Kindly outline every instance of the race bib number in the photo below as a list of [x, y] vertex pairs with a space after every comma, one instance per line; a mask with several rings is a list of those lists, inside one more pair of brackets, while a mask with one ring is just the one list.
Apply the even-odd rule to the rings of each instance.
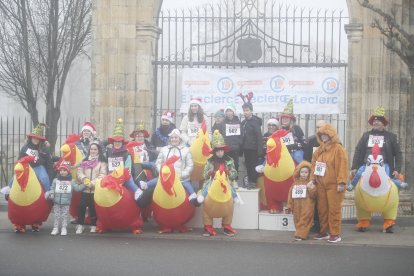
[[286, 145], [292, 145], [294, 144], [294, 140], [293, 135], [291, 132], [286, 135], [287, 136], [281, 137], [281, 141]]
[[62, 194], [65, 193], [71, 193], [71, 182], [67, 181], [61, 181], [57, 180], [56, 183], [56, 187], [55, 192], [58, 193]]
[[188, 136], [191, 137], [195, 137], [197, 135], [199, 127], [196, 125], [192, 125], [190, 124], [188, 128]]
[[379, 147], [382, 148], [384, 143], [384, 136], [381, 136], [369, 135], [368, 143], [368, 147], [372, 147], [376, 144], [378, 144]]
[[294, 185], [292, 189], [292, 198], [295, 199], [302, 198], [306, 198], [307, 185]]
[[28, 148], [26, 152], [26, 153], [28, 156], [32, 156], [35, 157], [35, 161], [37, 161], [39, 157], [39, 152], [36, 150], [35, 150]]
[[233, 136], [240, 135], [241, 133], [240, 128], [240, 124], [226, 124], [226, 136]]
[[108, 158], [108, 167], [109, 171], [113, 171], [114, 170], [120, 166], [124, 166], [123, 158], [121, 157], [111, 157], [113, 158]]
[[315, 151], [319, 148], [317, 147], [313, 147], [313, 153], [315, 153]]
[[315, 175], [320, 176], [324, 176], [326, 171], [326, 163], [316, 161], [315, 169], [314, 174]]

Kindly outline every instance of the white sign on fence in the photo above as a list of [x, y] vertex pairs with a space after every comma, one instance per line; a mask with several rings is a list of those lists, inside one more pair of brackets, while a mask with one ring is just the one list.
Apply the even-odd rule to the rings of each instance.
[[251, 91], [255, 94], [252, 100], [255, 112], [281, 112], [289, 100], [293, 97], [295, 114], [336, 114], [341, 113], [341, 107], [345, 92], [345, 74], [343, 68], [303, 68], [281, 67], [277, 68], [251, 68], [228, 70], [218, 69], [184, 68], [182, 74], [182, 95], [180, 113], [188, 113], [189, 102], [192, 97], [202, 97], [203, 107], [207, 114], [213, 113], [229, 104], [234, 103], [238, 112], [241, 112], [242, 99], [236, 95], [240, 93], [245, 94]]

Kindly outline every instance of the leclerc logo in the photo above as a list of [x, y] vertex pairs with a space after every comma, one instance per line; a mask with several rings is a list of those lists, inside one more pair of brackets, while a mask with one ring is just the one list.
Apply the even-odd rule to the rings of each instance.
[[217, 83], [217, 89], [222, 93], [226, 94], [232, 91], [233, 87], [233, 81], [228, 77], [224, 77], [220, 79], [219, 79]]
[[322, 83], [322, 87], [323, 91], [329, 94], [332, 94], [336, 92], [339, 88], [339, 82], [337, 79], [330, 77], [331, 78], [326, 78]]
[[278, 75], [274, 77], [270, 80], [270, 85], [271, 89], [275, 92], [280, 92], [284, 90], [285, 86], [285, 81], [284, 77]]

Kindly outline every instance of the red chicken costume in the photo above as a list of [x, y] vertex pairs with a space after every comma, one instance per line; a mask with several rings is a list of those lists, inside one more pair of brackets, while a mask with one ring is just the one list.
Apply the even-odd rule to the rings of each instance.
[[96, 181], [94, 197], [96, 213], [97, 213], [97, 232], [102, 233], [111, 229], [131, 229], [133, 234], [142, 234], [141, 226], [144, 224], [141, 218], [141, 211], [134, 199], [134, 194], [122, 185], [131, 177], [128, 169], [124, 169], [122, 165], [110, 173], [112, 174], [106, 176], [101, 180]]
[[177, 230], [183, 233], [190, 230], [185, 225], [194, 215], [195, 211], [195, 207], [188, 199], [189, 196], [182, 184], [180, 180], [180, 176], [175, 173], [174, 164], [179, 158], [179, 156], [172, 156], [165, 161], [160, 170], [160, 175], [153, 194], [152, 209], [154, 218], [160, 226], [160, 230], [159, 233], [168, 233]]
[[31, 156], [25, 156], [16, 162], [14, 169], [15, 175], [11, 188], [8, 203], [8, 215], [9, 219], [15, 228], [15, 232], [25, 232], [25, 225], [40, 226], [45, 221], [46, 221], [51, 210], [52, 205], [48, 203], [45, 197], [45, 192], [29, 163], [33, 161], [35, 157]]
[[285, 144], [280, 140], [287, 135], [288, 131], [281, 129], [272, 134], [269, 138], [267, 142], [266, 163], [264, 169], [264, 184], [267, 207], [270, 213], [275, 213], [283, 210], [283, 204], [287, 202], [289, 190], [294, 180], [293, 176], [295, 168], [295, 164]]

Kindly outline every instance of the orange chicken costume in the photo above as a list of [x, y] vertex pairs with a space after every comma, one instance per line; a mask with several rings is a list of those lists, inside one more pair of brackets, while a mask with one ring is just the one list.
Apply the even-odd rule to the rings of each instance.
[[196, 137], [190, 147], [190, 150], [194, 164], [193, 170], [191, 174], [191, 181], [198, 182], [202, 180], [202, 175], [204, 167], [207, 161], [211, 156], [210, 138], [208, 133], [206, 123], [204, 119], [199, 129]]

